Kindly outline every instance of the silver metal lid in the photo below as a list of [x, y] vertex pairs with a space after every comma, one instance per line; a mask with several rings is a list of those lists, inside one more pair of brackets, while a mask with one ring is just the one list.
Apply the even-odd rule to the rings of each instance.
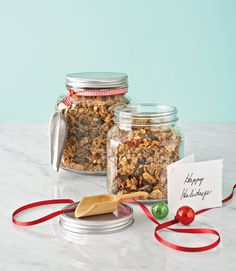
[[82, 73], [73, 73], [69, 74], [65, 77], [66, 81], [66, 86], [67, 88], [71, 88], [76, 90], [83, 88], [120, 88], [127, 87], [128, 85], [128, 77], [127, 75], [123, 73], [107, 72], [84, 72]]
[[[68, 231], [73, 233], [80, 234], [104, 234], [116, 232], [122, 230], [126, 228], [132, 224], [134, 220], [133, 215], [133, 208], [123, 203], [122, 203], [115, 212], [107, 214], [93, 216], [81, 218], [75, 218], [74, 212], [65, 213], [60, 216], [60, 223], [63, 228]], [[79, 202], [66, 206], [64, 209], [71, 208], [75, 208]]]

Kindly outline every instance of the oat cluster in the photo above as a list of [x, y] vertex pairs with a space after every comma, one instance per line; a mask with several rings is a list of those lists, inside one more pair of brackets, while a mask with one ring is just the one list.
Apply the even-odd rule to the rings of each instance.
[[113, 118], [114, 114], [114, 107], [118, 105], [128, 103], [128, 101], [123, 95], [87, 97], [75, 95], [71, 97], [68, 107], [60, 111], [66, 116], [68, 127], [68, 134], [67, 138], [61, 163], [61, 167], [77, 171], [96, 173], [101, 173], [106, 171], [106, 146], [107, 134], [109, 130], [114, 124]]
[[149, 193], [148, 199], [163, 199], [167, 198], [167, 166], [181, 158], [181, 145], [182, 141], [181, 134], [176, 129], [169, 125], [162, 125], [164, 126], [152, 127], [145, 126], [143, 127], [134, 126], [128, 130], [121, 129], [117, 126], [113, 127], [109, 134], [108, 145], [108, 163], [107, 167], [108, 175], [108, 188], [111, 193], [116, 194], [124, 194], [136, 191], [145, 191]]

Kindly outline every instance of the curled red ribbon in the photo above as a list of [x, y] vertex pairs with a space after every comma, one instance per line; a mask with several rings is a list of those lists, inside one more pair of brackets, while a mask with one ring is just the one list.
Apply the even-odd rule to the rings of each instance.
[[68, 94], [63, 98], [62, 102], [67, 106], [69, 105], [69, 101], [71, 97], [75, 94], [77, 93], [70, 89], [66, 89], [68, 90]]
[[[220, 235], [217, 231], [213, 229], [203, 228], [180, 228], [182, 229], [174, 228], [169, 227], [179, 222], [175, 219], [163, 223], [159, 223], [150, 212], [144, 204], [139, 202], [134, 199], [131, 200], [126, 200], [123, 202], [134, 202], [139, 205], [145, 214], [151, 221], [157, 225], [155, 229], [154, 234], [155, 238], [162, 244], [168, 247], [179, 251], [190, 252], [201, 252], [209, 250], [215, 248], [220, 242]], [[193, 247], [181, 246], [168, 241], [159, 235], [159, 231], [165, 229], [175, 232], [190, 234], [211, 234], [217, 236], [217, 240], [205, 246]], [[51, 200], [48, 200], [36, 202], [23, 206], [14, 211], [12, 215], [12, 222], [17, 225], [24, 226], [30, 226], [44, 222], [66, 212], [72, 212], [76, 208], [70, 208], [57, 211], [35, 220], [31, 221], [23, 222], [16, 219], [16, 215], [24, 211], [38, 206], [54, 204], [69, 203], [74, 203], [74, 201], [70, 199], [55, 199]], [[234, 184], [231, 194], [229, 196], [222, 200], [223, 204], [227, 202], [233, 198], [233, 194], [236, 187], [236, 184]], [[207, 208], [194, 212], [196, 216], [213, 208]]]
[[74, 209], [74, 208], [62, 210], [57, 211], [40, 218], [35, 220], [24, 222], [22, 222], [16, 219], [15, 218], [16, 215], [28, 209], [30, 209], [36, 207], [45, 205], [58, 204], [63, 204], [65, 203], [70, 204], [75, 202], [71, 199], [54, 199], [52, 200], [48, 200], [31, 203], [23, 206], [14, 211], [12, 215], [12, 222], [17, 225], [22, 226], [30, 226], [45, 222], [46, 221], [51, 219], [59, 215], [64, 213], [73, 211]]
[[[157, 221], [152, 215], [148, 209], [144, 204], [140, 203], [135, 200], [131, 200], [137, 203], [142, 209], [146, 216], [157, 225], [155, 229], [154, 234], [155, 238], [161, 243], [166, 246], [173, 249], [186, 252], [200, 252], [204, 251], [209, 250], [217, 246], [220, 242], [220, 235], [216, 230], [205, 228], [184, 228], [180, 229], [172, 228], [168, 228], [171, 226], [178, 223], [179, 222], [175, 219], [162, 223], [162, 224]], [[175, 232], [193, 234], [212, 234], [218, 236], [217, 240], [210, 244], [205, 246], [195, 247], [191, 247], [181, 246], [170, 242], [164, 239], [158, 232], [159, 231], [163, 229], [166, 229]], [[235, 184], [234, 189], [236, 186]], [[211, 209], [210, 207], [208, 210]]]

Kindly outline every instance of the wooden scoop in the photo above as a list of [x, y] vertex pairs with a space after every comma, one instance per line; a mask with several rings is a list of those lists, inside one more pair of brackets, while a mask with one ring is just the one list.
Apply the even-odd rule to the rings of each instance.
[[128, 199], [137, 198], [146, 199], [148, 195], [148, 193], [147, 192], [143, 192], [139, 191], [141, 192], [137, 192], [116, 196], [118, 195], [110, 195], [106, 194], [98, 195], [93, 196], [83, 197], [79, 204], [77, 206], [74, 214], [77, 218], [96, 215], [114, 212], [118, 207], [120, 203], [121, 200]]

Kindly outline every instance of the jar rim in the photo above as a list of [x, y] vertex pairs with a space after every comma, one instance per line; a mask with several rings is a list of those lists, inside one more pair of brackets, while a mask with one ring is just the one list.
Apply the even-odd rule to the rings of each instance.
[[[124, 116], [132, 116], [137, 117], [141, 116], [144, 117], [146, 116], [151, 118], [152, 117], [160, 117], [167, 116], [176, 115], [178, 111], [176, 107], [171, 105], [156, 103], [134, 103], [132, 104], [120, 105], [115, 108], [115, 113], [117, 114], [121, 114]], [[146, 108], [148, 110], [149, 108], [149, 111], [139, 110], [142, 108]], [[151, 108], [156, 108], [155, 112], [154, 110], [150, 111]]]
[[[176, 107], [171, 105], [156, 103], [136, 103], [134, 104], [130, 104], [117, 106], [115, 109], [115, 121], [121, 123], [129, 124], [133, 126], [138, 126], [149, 125], [153, 126], [157, 124], [161, 124], [174, 122], [178, 121], [178, 117], [177, 114], [178, 112]], [[138, 123], [134, 124], [133, 120], [138, 121]], [[147, 125], [147, 120], [148, 120], [152, 121], [148, 124]]]

